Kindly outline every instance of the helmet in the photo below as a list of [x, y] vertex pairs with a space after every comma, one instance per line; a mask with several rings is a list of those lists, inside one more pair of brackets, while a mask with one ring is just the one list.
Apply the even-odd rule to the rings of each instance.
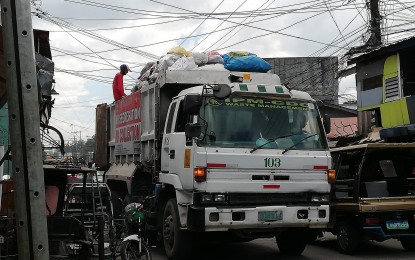
[[132, 223], [138, 221], [139, 218], [142, 222], [144, 219], [143, 207], [141, 203], [131, 203], [127, 205], [124, 210], [127, 222]]
[[120, 67], [120, 70], [123, 71], [126, 69], [131, 72], [131, 70], [128, 65], [124, 64], [123, 63]]

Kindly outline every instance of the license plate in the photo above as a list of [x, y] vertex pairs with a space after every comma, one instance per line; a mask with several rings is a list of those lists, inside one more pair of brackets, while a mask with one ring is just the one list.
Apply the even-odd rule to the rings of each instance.
[[283, 215], [282, 212], [283, 211], [259, 211], [258, 214], [258, 220], [261, 221], [269, 222], [274, 221], [282, 220]]
[[407, 220], [395, 220], [393, 221], [387, 221], [386, 224], [387, 229], [409, 229], [409, 224]]

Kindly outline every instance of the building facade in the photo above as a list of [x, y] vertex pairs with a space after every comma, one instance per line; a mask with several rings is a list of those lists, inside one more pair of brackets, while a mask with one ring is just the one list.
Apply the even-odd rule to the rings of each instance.
[[357, 105], [359, 113], [359, 123], [363, 126], [360, 130], [364, 133], [369, 133], [371, 128], [376, 127], [400, 129], [399, 131], [412, 131], [415, 124], [415, 67], [413, 63], [415, 59], [415, 38], [411, 38], [406, 40], [380, 48], [352, 59], [349, 64], [356, 64]]
[[338, 104], [338, 57], [292, 57], [288, 58], [264, 58], [271, 65], [273, 73], [277, 74], [280, 78], [282, 83], [289, 88], [308, 92], [316, 100], [334, 104]]

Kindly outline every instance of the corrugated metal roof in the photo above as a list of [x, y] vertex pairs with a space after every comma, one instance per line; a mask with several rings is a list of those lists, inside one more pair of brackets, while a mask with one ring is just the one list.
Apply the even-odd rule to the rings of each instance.
[[327, 137], [331, 139], [336, 138], [342, 136], [353, 135], [358, 131], [357, 122], [357, 117], [347, 117], [345, 118], [331, 118], [331, 129], [330, 133], [327, 134]]
[[415, 37], [410, 37], [412, 38], [407, 39], [387, 45], [381, 47], [363, 54], [353, 58], [348, 61], [348, 65], [354, 64], [359, 62], [366, 61], [377, 58], [377, 57], [397, 52], [398, 51], [411, 48], [415, 48]]

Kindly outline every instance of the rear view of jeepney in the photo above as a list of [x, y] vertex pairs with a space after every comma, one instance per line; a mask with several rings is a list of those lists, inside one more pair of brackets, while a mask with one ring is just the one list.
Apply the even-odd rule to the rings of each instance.
[[334, 231], [337, 236], [337, 241], [340, 252], [351, 254], [357, 250], [363, 239], [382, 241], [389, 239], [398, 239], [406, 251], [415, 251], [415, 163], [413, 159], [415, 155], [415, 144], [395, 143], [378, 143], [376, 144], [365, 144], [333, 149], [332, 152], [334, 167], [337, 171], [337, 179], [332, 190], [333, 196], [333, 203], [336, 214], [336, 225]]

